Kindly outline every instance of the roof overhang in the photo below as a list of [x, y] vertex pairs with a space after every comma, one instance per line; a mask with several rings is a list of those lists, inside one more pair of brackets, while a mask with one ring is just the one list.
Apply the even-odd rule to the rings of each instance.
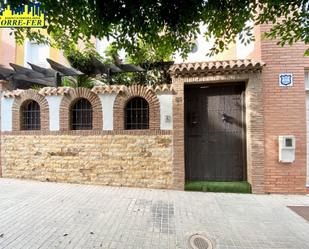
[[[94, 86], [90, 91], [96, 94], [117, 94], [125, 92], [128, 90], [128, 87], [124, 85], [103, 85], [101, 86]], [[74, 88], [70, 87], [45, 87], [35, 91], [40, 95], [42, 96], [65, 95], [66, 95], [70, 93], [70, 91]], [[159, 93], [167, 93], [174, 94], [175, 92], [172, 85], [170, 84], [163, 84], [154, 86], [151, 85], [145, 86], [146, 90], [146, 92]], [[8, 90], [3, 92], [2, 96], [5, 98], [15, 98], [20, 97], [23, 92], [28, 91], [24, 89], [17, 89], [15, 90]]]
[[239, 60], [217, 61], [202, 62], [186, 63], [175, 64], [170, 68], [170, 72], [173, 77], [193, 77], [201, 75], [202, 76], [206, 76], [234, 74], [252, 73], [261, 72], [263, 67], [266, 66], [264, 62], [248, 59], [243, 60]]

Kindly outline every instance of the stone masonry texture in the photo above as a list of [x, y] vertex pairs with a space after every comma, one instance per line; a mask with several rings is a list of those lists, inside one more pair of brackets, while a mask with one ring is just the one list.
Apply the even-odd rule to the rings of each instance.
[[32, 179], [44, 181], [51, 181], [75, 183], [98, 184], [117, 186], [127, 186], [157, 188], [172, 188], [173, 180], [172, 155], [172, 135], [129, 135], [125, 134], [117, 135], [34, 135], [2, 135], [2, 169], [3, 177]]

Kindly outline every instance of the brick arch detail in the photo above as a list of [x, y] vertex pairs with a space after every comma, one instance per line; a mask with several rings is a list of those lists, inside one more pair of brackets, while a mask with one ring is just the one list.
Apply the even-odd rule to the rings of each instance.
[[21, 115], [20, 111], [22, 106], [26, 101], [30, 101], [31, 100], [35, 101], [39, 104], [40, 108], [40, 114], [41, 130], [45, 131], [49, 130], [49, 106], [47, 101], [44, 96], [40, 95], [37, 91], [30, 89], [29, 89], [22, 92], [21, 95], [15, 98], [12, 108], [12, 122], [13, 120], [12, 129], [13, 131], [17, 131], [21, 130]]
[[70, 130], [70, 109], [73, 103], [77, 100], [81, 98], [85, 98], [86, 99], [91, 103], [93, 110], [93, 121], [92, 119], [93, 130], [102, 130], [103, 124], [103, 118], [101, 101], [97, 95], [86, 88], [75, 88], [70, 90], [68, 94], [64, 96], [61, 102], [60, 107], [60, 130], [62, 131], [66, 131]]
[[125, 92], [118, 94], [114, 102], [113, 111], [113, 123], [114, 130], [125, 130], [125, 107], [129, 100], [135, 97], [142, 97], [148, 102], [149, 106], [149, 130], [160, 130], [160, 107], [159, 100], [156, 94], [152, 91], [141, 85], [132, 85], [127, 88]]

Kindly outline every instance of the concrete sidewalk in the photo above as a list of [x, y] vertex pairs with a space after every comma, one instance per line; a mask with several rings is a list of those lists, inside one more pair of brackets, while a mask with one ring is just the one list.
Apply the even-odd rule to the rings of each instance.
[[193, 233], [200, 233], [206, 236], [213, 242], [214, 248], [282, 248], [309, 249], [309, 223], [286, 206], [309, 206], [309, 196], [257, 195], [205, 193], [142, 189], [79, 185], [56, 183], [47, 183], [6, 179], [0, 179], [0, 248], [24, 249], [79, 248], [83, 249], [94, 248], [128, 249], [149, 248], [189, 248], [188, 239]]

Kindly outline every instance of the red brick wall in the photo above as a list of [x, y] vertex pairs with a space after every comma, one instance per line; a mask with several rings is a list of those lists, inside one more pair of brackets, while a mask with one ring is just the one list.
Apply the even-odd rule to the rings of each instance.
[[[302, 43], [298, 43], [292, 46], [279, 47], [274, 40], [267, 40], [262, 38], [260, 42], [257, 44], [256, 49], [260, 49], [260, 56], [262, 61], [266, 63], [262, 73], [263, 86], [264, 118], [265, 146], [265, 192], [280, 193], [305, 193], [306, 189], [305, 185], [306, 179], [306, 96], [304, 84], [304, 72], [305, 68], [309, 68], [309, 57], [304, 57], [304, 53], [306, 46]], [[296, 159], [294, 163], [288, 164], [278, 163], [278, 135], [295, 135], [296, 139]], [[294, 86], [285, 88], [279, 86], [278, 79], [280, 73], [293, 73], [294, 77]], [[268, 29], [271, 25], [262, 25], [258, 30], [258, 42], [260, 35]], [[254, 56], [259, 54], [255, 51]]]
[[93, 110], [93, 130], [98, 130], [98, 131], [102, 130], [103, 125], [102, 116], [102, 109], [101, 102], [99, 98], [96, 94], [85, 88], [74, 88], [76, 89], [71, 89], [68, 95], [65, 95], [61, 102], [60, 107], [60, 130], [62, 131], [66, 131], [71, 129], [70, 116], [70, 110], [73, 103], [77, 100], [81, 98], [85, 98], [86, 99], [91, 103]]
[[32, 89], [28, 89], [21, 94], [19, 98], [16, 98], [13, 104], [12, 109], [12, 123], [13, 123], [12, 127], [13, 131], [19, 131], [21, 128], [20, 110], [22, 105], [26, 102], [24, 101], [32, 100], [36, 101], [40, 106], [41, 124], [41, 130], [46, 131], [49, 129], [49, 109], [47, 100], [36, 91]]
[[133, 85], [128, 87], [124, 93], [119, 93], [116, 98], [114, 104], [113, 112], [114, 122], [113, 127], [114, 125], [114, 130], [125, 130], [125, 121], [124, 123], [125, 115], [125, 107], [129, 100], [135, 97], [142, 97], [148, 102], [149, 106], [149, 130], [160, 130], [160, 106], [159, 101], [157, 96], [154, 92], [147, 90], [147, 88], [141, 85]]

